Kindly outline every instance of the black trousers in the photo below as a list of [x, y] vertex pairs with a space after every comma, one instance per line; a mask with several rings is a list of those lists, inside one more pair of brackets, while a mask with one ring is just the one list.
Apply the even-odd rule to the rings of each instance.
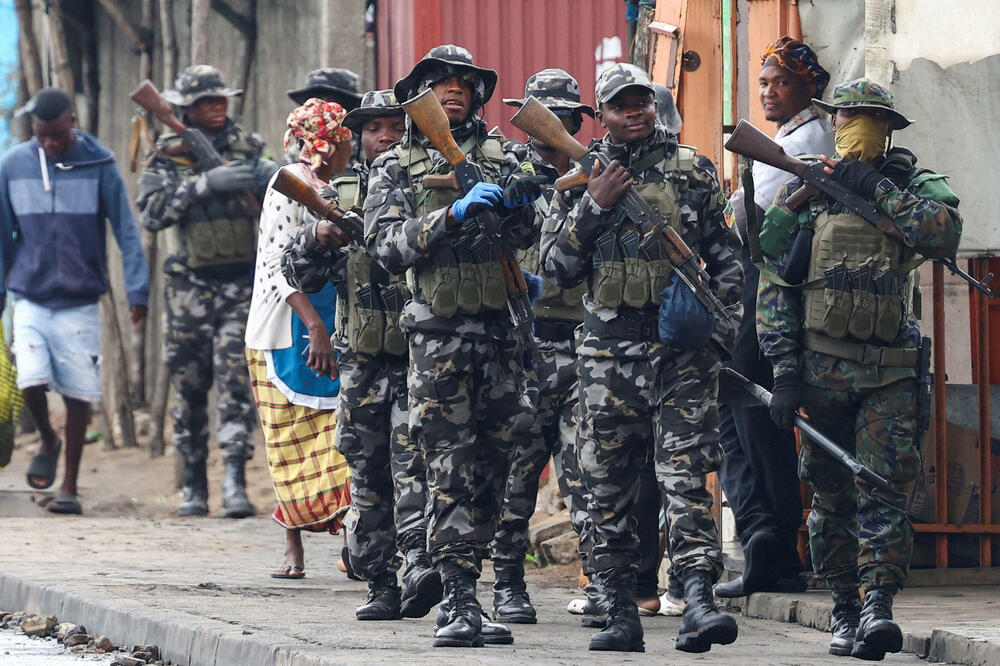
[[[796, 550], [797, 531], [800, 525], [802, 511], [794, 433], [790, 430], [778, 429], [766, 408], [754, 406], [733, 406], [720, 404], [720, 438], [725, 457], [718, 474], [720, 482], [734, 514], [737, 530], [744, 545], [757, 530], [768, 528], [774, 530], [781, 545], [781, 567], [793, 573], [802, 569]], [[751, 380], [770, 390], [773, 384], [772, 366], [761, 354], [756, 332], [756, 299], [759, 273], [750, 260], [748, 250], [744, 245], [743, 258], [745, 277], [743, 296], [744, 317], [733, 349], [730, 366]]]

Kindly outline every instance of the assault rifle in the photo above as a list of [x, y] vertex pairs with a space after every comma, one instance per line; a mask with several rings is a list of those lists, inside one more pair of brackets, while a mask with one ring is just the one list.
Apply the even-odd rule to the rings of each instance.
[[306, 182], [286, 168], [281, 168], [277, 173], [272, 184], [273, 189], [302, 205], [319, 218], [330, 221], [341, 231], [357, 243], [362, 244], [364, 240], [363, 222], [359, 215], [351, 211], [345, 211], [338, 206], [336, 202], [327, 200], [322, 197]]
[[[786, 154], [781, 146], [745, 120], [740, 120], [730, 137], [725, 143], [725, 148], [734, 153], [785, 171], [799, 177], [805, 183], [787, 199], [786, 204], [791, 210], [795, 210], [812, 197], [822, 193], [830, 197], [895, 240], [902, 242], [902, 234], [889, 217], [877, 206], [841, 184], [824, 170], [825, 166], [822, 162], [809, 163]], [[992, 298], [998, 297], [988, 286], [994, 275], [989, 274], [980, 282], [959, 268], [952, 257], [928, 257], [941, 264], [954, 274], [965, 280], [974, 288]]]
[[[823, 450], [850, 469], [854, 475], [871, 485], [876, 491], [891, 492], [892, 488], [886, 479], [864, 465], [832, 440], [817, 429], [803, 416], [796, 414], [795, 425]], [[720, 371], [719, 382], [719, 400], [728, 404], [747, 405], [746, 396], [754, 403], [769, 407], [773, 394], [731, 368], [725, 367]]]
[[[709, 287], [709, 277], [697, 257], [682, 238], [659, 212], [645, 201], [635, 188], [631, 186], [616, 206], [621, 210], [646, 233], [654, 232], [676, 273], [692, 291], [697, 299], [714, 317], [716, 336], [719, 340], [726, 339], [729, 331], [738, 328], [740, 320], [738, 313], [724, 305]], [[563, 177], [585, 183], [595, 164], [600, 161], [603, 170], [609, 163], [606, 157], [595, 151], [590, 151], [570, 135], [558, 117], [534, 97], [529, 97], [512, 119], [513, 124], [537, 140], [562, 152], [580, 164], [580, 175], [569, 174]]]
[[[476, 184], [484, 180], [481, 169], [467, 159], [452, 135], [449, 120], [437, 97], [429, 89], [402, 104], [404, 111], [453, 168], [461, 192], [468, 193]], [[502, 266], [507, 294], [507, 309], [515, 329], [516, 336], [526, 355], [526, 364], [531, 367], [531, 355], [535, 345], [531, 329], [534, 316], [533, 308], [526, 283], [520, 267], [515, 258], [504, 251], [500, 237], [499, 220], [494, 210], [486, 210], [475, 217], [483, 237], [489, 240], [491, 249]]]
[[[170, 105], [162, 96], [150, 80], [146, 78], [129, 96], [134, 102], [178, 135], [183, 143], [194, 156], [198, 169], [203, 172], [226, 163], [225, 159], [220, 154], [206, 135], [196, 128], [186, 126], [174, 113]], [[252, 192], [247, 190], [243, 192], [244, 206], [249, 213], [259, 213], [261, 208], [259, 202]]]

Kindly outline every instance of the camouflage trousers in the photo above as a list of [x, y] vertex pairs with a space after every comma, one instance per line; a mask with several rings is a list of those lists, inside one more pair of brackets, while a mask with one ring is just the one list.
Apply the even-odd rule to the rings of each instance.
[[401, 489], [394, 486], [396, 449], [406, 448], [400, 441], [408, 440], [407, 429], [406, 359], [382, 355], [374, 358], [357, 354], [344, 345], [337, 345], [340, 352], [338, 363], [341, 381], [335, 441], [336, 448], [347, 460], [351, 473], [351, 510], [349, 514], [347, 536], [352, 568], [366, 579], [397, 571], [402, 563], [397, 551], [396, 497], [403, 493], [411, 504], [416, 504], [421, 517], [426, 499], [421, 469], [416, 488], [405, 486]]
[[888, 480], [894, 491], [886, 496], [888, 503], [872, 499], [869, 485], [856, 479], [850, 470], [803, 436], [798, 475], [814, 489], [812, 507], [808, 522], [811, 556], [814, 571], [825, 579], [833, 590], [855, 590], [860, 582], [865, 590], [878, 586], [902, 587], [906, 579], [912, 547], [914, 528], [901, 507], [906, 505], [912, 485], [920, 471], [920, 456], [915, 444], [915, 418], [916, 384], [914, 379], [904, 379], [884, 387], [860, 391], [831, 389], [807, 385], [803, 403], [813, 425], [857, 457], [860, 462]]
[[578, 346], [580, 382], [580, 419], [578, 433], [578, 458], [584, 481], [591, 493], [589, 513], [593, 528], [594, 546], [590, 555], [590, 571], [634, 569], [639, 561], [636, 511], [644, 508], [635, 506], [640, 470], [652, 454], [656, 476], [665, 495], [669, 553], [676, 576], [683, 581], [692, 571], [706, 571], [716, 579], [721, 571], [719, 534], [711, 513], [712, 497], [706, 486], [706, 475], [720, 467], [722, 456], [718, 431], [717, 384], [721, 362], [708, 346], [694, 352], [680, 352], [656, 343], [603, 339], [589, 332]]
[[171, 412], [174, 445], [188, 463], [206, 459], [208, 454], [208, 392], [214, 381], [217, 394], [217, 436], [224, 460], [242, 460], [251, 458], [254, 448], [253, 431], [256, 421], [254, 404], [248, 384], [244, 346], [245, 330], [252, 290], [252, 278], [220, 280], [201, 279], [187, 272], [171, 271], [165, 275], [165, 302], [166, 311], [164, 355], [174, 395], [174, 406]]
[[478, 577], [482, 560], [487, 558], [504, 494], [514, 443], [531, 425], [532, 407], [524, 389], [518, 350], [510, 340], [485, 340], [436, 331], [414, 331], [409, 334], [410, 367], [408, 376], [410, 437], [424, 453], [429, 491], [428, 551], [432, 564], [444, 573], [460, 571]]
[[529, 374], [528, 392], [535, 407], [535, 417], [528, 435], [516, 446], [506, 487], [503, 505], [491, 549], [493, 561], [522, 563], [529, 547], [529, 521], [535, 510], [540, 476], [550, 457], [554, 457], [556, 473], [561, 492], [570, 510], [571, 521], [576, 532], [581, 535], [581, 552], [588, 552], [591, 544], [587, 527], [587, 497], [576, 461], [576, 413], [578, 386], [575, 355], [572, 342], [537, 340], [536, 368]]

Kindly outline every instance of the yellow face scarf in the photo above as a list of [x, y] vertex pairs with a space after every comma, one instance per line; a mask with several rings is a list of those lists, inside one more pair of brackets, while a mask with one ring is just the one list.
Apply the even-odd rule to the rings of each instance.
[[862, 162], [868, 162], [884, 152], [887, 138], [884, 124], [868, 115], [858, 114], [837, 128], [835, 132], [835, 141], [837, 152], [841, 157], [855, 159]]

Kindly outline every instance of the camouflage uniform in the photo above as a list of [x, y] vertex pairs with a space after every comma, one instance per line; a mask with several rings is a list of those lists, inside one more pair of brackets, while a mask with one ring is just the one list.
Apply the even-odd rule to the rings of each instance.
[[[398, 571], [401, 561], [396, 551], [422, 547], [426, 539], [425, 507], [427, 498], [422, 456], [410, 446], [408, 434], [406, 378], [407, 357], [381, 351], [372, 355], [351, 348], [348, 332], [351, 301], [346, 290], [356, 288], [347, 275], [348, 256], [350, 252], [364, 253], [363, 248], [329, 250], [316, 241], [315, 224], [299, 230], [287, 247], [283, 259], [283, 272], [291, 285], [305, 292], [317, 291], [331, 280], [339, 291], [335, 338], [341, 384], [336, 445], [351, 467], [352, 524], [347, 536], [353, 569], [367, 579]], [[337, 178], [327, 196], [338, 198], [342, 208], [361, 208], [368, 183], [368, 166], [359, 162], [354, 178]], [[393, 115], [392, 109], [402, 113], [390, 91], [367, 92], [358, 111], [377, 109], [381, 116]], [[353, 130], [348, 115], [343, 124]]]
[[[217, 391], [218, 439], [225, 461], [242, 461], [253, 456], [254, 409], [247, 381], [243, 342], [252, 291], [252, 275], [255, 252], [256, 217], [244, 207], [242, 194], [215, 194], [205, 190], [196, 166], [177, 134], [163, 133], [140, 179], [137, 201], [145, 228], [151, 231], [165, 231], [169, 253], [164, 263], [166, 312], [165, 359], [174, 391], [173, 442], [188, 464], [203, 462], [207, 456], [208, 427], [207, 398], [214, 376]], [[243, 160], [260, 164], [260, 178], [254, 194], [261, 200], [275, 165], [264, 158], [265, 148], [261, 139], [228, 120], [225, 126], [211, 141], [225, 160]], [[185, 69], [177, 79], [177, 90], [164, 94], [170, 102], [186, 108], [203, 96], [229, 96], [240, 93], [224, 87], [221, 73], [213, 67], [198, 65]], [[215, 228], [210, 228], [208, 244], [200, 230], [216, 220], [229, 220], [231, 232], [223, 239]], [[206, 256], [205, 247], [215, 247], [218, 257]]]
[[[662, 346], [656, 333], [657, 292], [652, 290], [646, 306], [599, 307], [595, 300], [597, 239], [610, 230], [619, 233], [631, 224], [597, 205], [584, 188], [556, 195], [542, 231], [542, 258], [544, 270], [565, 286], [590, 277], [584, 303], [588, 313], [576, 340], [580, 381], [579, 465], [592, 496], [588, 509], [594, 526], [594, 547], [590, 555], [591, 570], [628, 579], [639, 559], [633, 503], [641, 464], [647, 464], [647, 452], [651, 447], [657, 476], [667, 496], [669, 543], [675, 569], [682, 580], [697, 570], [716, 577], [721, 570], [719, 537], [711, 513], [712, 498], [705, 485], [705, 475], [717, 469], [723, 456], [718, 442], [717, 375], [722, 363], [710, 345], [691, 352]], [[722, 214], [723, 199], [712, 163], [676, 143], [677, 139], [661, 127], [635, 146], [615, 144], [608, 135], [593, 149], [631, 168], [636, 187], [647, 193], [675, 184], [677, 196], [674, 208], [663, 212], [702, 261], [711, 278], [710, 287], [725, 304], [738, 303], [742, 280], [738, 235], [724, 224]], [[598, 83], [597, 100], [609, 99], [625, 85], [636, 85], [637, 68], [620, 64], [603, 75]], [[678, 162], [683, 152], [690, 157], [687, 166]]]
[[[818, 218], [845, 212], [839, 204], [820, 196], [795, 213], [788, 209], [784, 201], [800, 184], [796, 179], [781, 188], [766, 216], [761, 236], [766, 268], [761, 274], [758, 296], [757, 328], [763, 353], [773, 364], [776, 384], [782, 377], [799, 379], [804, 386], [802, 402], [812, 424], [893, 485], [885, 503], [874, 499], [867, 484], [854, 478], [849, 470], [803, 436], [798, 474], [815, 491], [808, 523], [813, 567], [835, 592], [856, 594], [859, 581], [866, 592], [874, 588], [900, 589], [906, 580], [914, 529], [902, 508], [921, 465], [916, 440], [916, 390], [915, 349], [920, 341], [920, 330], [904, 299], [897, 335], [882, 348], [889, 350], [908, 350], [909, 363], [861, 362], [812, 349], [818, 334], [806, 332], [804, 300], [807, 290], [783, 286], [775, 280], [789, 257], [782, 243], [772, 246], [765, 241], [774, 230], [816, 226]], [[919, 253], [933, 257], [952, 256], [957, 248], [962, 226], [957, 198], [941, 175], [916, 167], [916, 156], [903, 148], [893, 148], [870, 163], [885, 179], [877, 186], [874, 202], [903, 234], [903, 258]], [[836, 87], [833, 104], [813, 101], [834, 113], [838, 107], [875, 106], [888, 110], [891, 129], [910, 124], [892, 108], [892, 94], [870, 81], [860, 79]], [[906, 273], [913, 267], [900, 266], [900, 283], [910, 285]], [[847, 337], [833, 341], [861, 347], [862, 343]], [[878, 358], [879, 346], [865, 345]]]
[[[492, 547], [493, 564], [522, 563], [529, 547], [529, 521], [535, 510], [540, 475], [551, 456], [554, 460], [557, 479], [563, 496], [569, 508], [572, 525], [581, 538], [580, 552], [589, 552], [590, 542], [586, 514], [587, 497], [580, 475], [575, 456], [577, 387], [573, 331], [583, 319], [582, 286], [567, 290], [561, 290], [554, 280], [546, 279], [540, 300], [536, 303], [534, 328], [537, 347], [537, 365], [529, 375], [530, 391], [536, 410], [536, 415], [528, 438], [516, 448], [507, 485], [503, 507]], [[525, 85], [525, 98], [532, 96], [557, 113], [575, 113], [579, 122], [583, 113], [593, 116], [593, 108], [580, 102], [579, 85], [571, 75], [561, 69], [545, 69], [531, 76]], [[551, 186], [560, 174], [529, 145], [527, 159], [536, 174], [546, 176], [550, 183], [545, 195], [534, 203], [538, 212], [538, 233], [554, 191]], [[517, 254], [523, 269], [541, 275], [537, 234], [532, 247]], [[505, 103], [518, 107], [524, 100], [504, 99]]]
[[[520, 351], [512, 338], [511, 326], [503, 311], [445, 315], [433, 313], [428, 297], [415, 282], [438, 265], [436, 258], [457, 244], [463, 230], [445, 226], [449, 205], [436, 208], [417, 204], [416, 192], [432, 193], [421, 188], [423, 179], [402, 163], [415, 154], [425, 154], [434, 171], [449, 171], [443, 158], [422, 135], [411, 133], [396, 149], [384, 153], [374, 162], [364, 207], [366, 238], [369, 250], [391, 274], [410, 270], [413, 298], [406, 306], [399, 323], [408, 336], [410, 363], [408, 379], [410, 437], [425, 455], [429, 491], [428, 554], [444, 579], [477, 578], [495, 528], [515, 439], [530, 421], [531, 408], [522, 384]], [[474, 67], [469, 51], [450, 45], [433, 49], [395, 89], [397, 99], [408, 99], [440, 78], [441, 67], [454, 67], [473, 88], [473, 108], [481, 106], [492, 93], [496, 79], [495, 72]], [[462, 125], [452, 128], [452, 134], [473, 161], [485, 167], [488, 139], [483, 122], [471, 115]], [[531, 229], [534, 209], [525, 206], [500, 219], [505, 229]], [[497, 174], [502, 185], [520, 168], [518, 155], [505, 145]]]

